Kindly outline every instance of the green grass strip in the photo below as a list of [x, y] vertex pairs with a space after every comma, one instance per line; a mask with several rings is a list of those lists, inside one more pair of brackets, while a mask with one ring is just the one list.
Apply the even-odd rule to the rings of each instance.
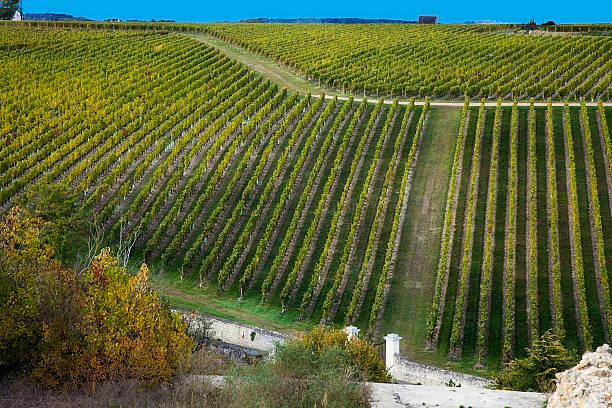
[[442, 245], [436, 280], [435, 293], [426, 326], [427, 330], [427, 336], [430, 343], [433, 339], [434, 331], [439, 310], [441, 306], [442, 294], [442, 288], [447, 268], [447, 264], [449, 255], [449, 246], [451, 230], [452, 217], [455, 195], [455, 191], [457, 187], [456, 178], [461, 155], [462, 146], [465, 133], [466, 119], [469, 107], [469, 100], [466, 96], [463, 106], [453, 162], [450, 179], [450, 183], [445, 212], [444, 230], [442, 240]]

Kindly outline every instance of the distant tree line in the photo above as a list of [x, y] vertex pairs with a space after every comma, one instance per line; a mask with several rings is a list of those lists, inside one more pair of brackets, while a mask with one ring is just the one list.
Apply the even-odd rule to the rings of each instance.
[[0, 0], [0, 19], [5, 20], [11, 20], [15, 14], [18, 8], [19, 0]]

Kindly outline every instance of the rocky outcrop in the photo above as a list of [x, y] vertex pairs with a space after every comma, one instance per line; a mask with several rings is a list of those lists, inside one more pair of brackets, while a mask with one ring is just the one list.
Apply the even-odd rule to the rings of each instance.
[[612, 407], [612, 349], [609, 345], [605, 344], [597, 348], [596, 352], [585, 353], [578, 365], [564, 372], [556, 374], [557, 380], [557, 389], [549, 399], [547, 408], [570, 408], [574, 407], [578, 408]]

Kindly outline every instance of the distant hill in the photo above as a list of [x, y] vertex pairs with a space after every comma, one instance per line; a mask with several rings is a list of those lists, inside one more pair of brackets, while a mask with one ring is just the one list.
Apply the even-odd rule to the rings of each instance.
[[39, 21], [94, 21], [84, 17], [76, 17], [68, 14], [54, 13], [24, 13], [24, 20]]
[[417, 21], [390, 19], [371, 19], [350, 17], [342, 18], [265, 18], [260, 18], [239, 20], [244, 23], [313, 23], [336, 24], [379, 24], [383, 23], [388, 24], [410, 24], [417, 23]]
[[475, 20], [470, 20], [459, 22], [455, 22], [451, 24], [506, 24], [506, 23], [498, 21], [492, 20], [488, 20], [484, 19], [486, 20], [479, 20], [473, 21]]
[[[342, 18], [268, 18], [262, 17], [260, 18], [256, 18], [240, 20], [239, 22], [246, 23], [310, 23], [340, 24], [414, 24], [419, 22], [416, 20], [384, 19], [373, 19], [352, 17]], [[466, 20], [468, 21], [454, 22], [449, 24], [506, 24], [502, 22], [489, 20]]]

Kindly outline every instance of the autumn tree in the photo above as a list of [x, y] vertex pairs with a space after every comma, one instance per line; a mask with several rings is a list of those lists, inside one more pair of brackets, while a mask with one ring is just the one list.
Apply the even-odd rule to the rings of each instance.
[[11, 20], [15, 14], [18, 8], [19, 4], [19, 0], [0, 0], [0, 20]]
[[40, 219], [45, 222], [39, 226], [40, 232], [40, 241], [52, 247], [56, 255], [62, 262], [71, 264], [76, 261], [77, 255], [85, 249], [87, 239], [92, 233], [92, 226], [89, 220], [91, 213], [89, 209], [79, 204], [79, 193], [69, 189], [63, 184], [50, 185], [46, 184], [37, 184], [26, 191], [23, 197], [17, 202], [30, 218]]
[[6, 216], [0, 218], [0, 302], [3, 306], [0, 310], [0, 371], [19, 370], [28, 372], [46, 386], [68, 388], [81, 384], [95, 384], [108, 379], [124, 377], [140, 379], [149, 382], [167, 381], [186, 365], [194, 345], [193, 340], [185, 333], [185, 326], [180, 317], [169, 308], [147, 284], [149, 271], [145, 263], [134, 277], [120, 266], [108, 248], [101, 251], [84, 273], [76, 272], [55, 259], [53, 249], [45, 240], [44, 229], [56, 228], [40, 218], [31, 218], [27, 212], [15, 206]]
[[39, 238], [42, 220], [26, 217], [24, 212], [18, 208], [14, 208], [0, 220], [0, 302], [1, 306], [0, 311], [0, 370], [5, 370], [24, 365], [30, 361], [32, 352], [36, 347], [40, 334], [40, 325], [38, 321], [38, 307], [41, 302], [41, 295], [38, 290], [43, 277], [54, 274], [61, 269], [61, 264], [53, 258], [53, 251], [50, 247], [42, 245]]

